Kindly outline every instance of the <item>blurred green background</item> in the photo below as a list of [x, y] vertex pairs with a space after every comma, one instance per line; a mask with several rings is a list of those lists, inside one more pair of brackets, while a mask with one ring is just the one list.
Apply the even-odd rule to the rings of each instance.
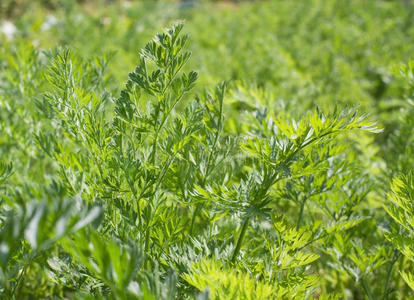
[[198, 87], [211, 86], [222, 80], [233, 79], [272, 89], [277, 97], [301, 101], [304, 105], [340, 103], [365, 104], [381, 113], [390, 110], [401, 91], [401, 87], [393, 80], [392, 67], [410, 59], [413, 52], [413, 8], [410, 2], [400, 1], [309, 1], [121, 1], [55, 1], [1, 0], [2, 32], [12, 26], [13, 37], [8, 38], [4, 32], [0, 42], [4, 48], [12, 40], [32, 45], [38, 49], [48, 49], [57, 45], [70, 47], [86, 57], [103, 54], [108, 51], [117, 51], [110, 67], [110, 73], [116, 80], [112, 82], [114, 88], [126, 79], [128, 71], [136, 65], [137, 52], [153, 34], [177, 20], [186, 20], [186, 30], [191, 36], [191, 49], [194, 54], [189, 67], [199, 71], [201, 78]]

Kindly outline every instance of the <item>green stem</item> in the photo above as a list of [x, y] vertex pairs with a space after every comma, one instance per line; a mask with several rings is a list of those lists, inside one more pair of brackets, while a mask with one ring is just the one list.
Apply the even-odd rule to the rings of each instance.
[[[177, 103], [181, 101], [186, 92], [187, 91], [183, 91], [170, 108], [166, 111], [165, 111], [163, 116], [161, 122], [156, 128], [155, 136], [153, 142], [153, 151], [151, 161], [155, 166], [156, 160], [156, 154], [159, 134], [163, 128], [169, 116], [177, 104]], [[164, 93], [163, 95], [160, 97], [164, 97]], [[159, 111], [157, 114], [158, 115]]]
[[388, 299], [389, 287], [390, 282], [391, 280], [393, 268], [399, 257], [399, 251], [395, 249], [394, 252], [393, 258], [390, 265], [388, 270], [387, 277], [384, 289], [383, 295], [383, 299], [386, 300]]
[[145, 260], [144, 266], [146, 267], [150, 267], [148, 265], [148, 261], [147, 259], [149, 250], [150, 238], [150, 228], [148, 227], [145, 234], [146, 234], [145, 239], [145, 246], [144, 250]]
[[300, 230], [298, 229], [300, 228], [303, 216], [305, 204], [306, 203], [306, 199], [304, 199], [301, 204], [299, 216], [298, 215], [296, 230]]
[[[202, 187], [204, 187], [206, 183], [208, 177], [214, 168], [211, 163], [217, 146], [218, 140], [222, 132], [223, 126], [223, 119], [224, 121], [223, 112], [223, 101], [226, 88], [224, 84], [221, 92], [221, 96], [219, 97], [220, 101], [219, 111], [219, 115], [216, 134], [214, 138], [213, 144], [210, 150], [210, 152], [207, 160], [207, 164], [206, 171], [203, 177], [202, 183]], [[202, 203], [197, 204], [192, 216], [191, 222], [190, 229], [189, 233], [192, 234], [195, 221], [195, 220], [197, 216], [203, 208], [204, 204], [204, 202]]]
[[22, 283], [26, 274], [27, 269], [29, 268], [33, 260], [36, 255], [36, 252], [32, 253], [30, 258], [26, 265], [25, 264], [20, 274], [19, 273], [19, 277], [15, 287], [13, 289], [11, 295], [11, 297], [13, 300], [16, 293], [16, 298], [14, 299], [19, 299], [21, 298], [17, 296], [19, 296]]
[[329, 235], [326, 233], [322, 234], [320, 236], [309, 241], [304, 245], [297, 249], [297, 251], [300, 251], [307, 247], [315, 242], [324, 238]]
[[26, 266], [24, 266], [20, 274], [19, 275], [17, 282], [13, 289], [11, 293], [11, 297], [13, 300], [14, 295], [16, 292], [17, 290], [17, 295], [19, 292], [21, 283], [23, 280], [24, 275], [26, 271]]
[[373, 297], [369, 288], [369, 287], [365, 281], [363, 277], [361, 279], [361, 283], [364, 290], [369, 300], [374, 300], [374, 297]]
[[155, 134], [153, 142], [153, 147], [151, 155], [150, 162], [153, 164], [155, 164], [156, 158], [157, 145], [158, 139], [159, 130], [161, 130], [161, 124], [158, 128], [158, 120], [159, 110], [157, 110], [157, 113], [155, 121], [156, 122], [155, 127]]
[[250, 217], [247, 217], [244, 222], [242, 226], [238, 240], [232, 256], [231, 262], [235, 262], [236, 259], [240, 251], [243, 240], [249, 224]]
[[[403, 255], [400, 260], [398, 267], [398, 270], [403, 270], [404, 264], [405, 266], [406, 257]], [[395, 289], [398, 290], [400, 289], [400, 283], [402, 276], [397, 276], [395, 280]]]
[[196, 218], [200, 211], [202, 207], [201, 203], [198, 203], [196, 206], [192, 216], [189, 232], [190, 236], [192, 235], [194, 225], [195, 221]]

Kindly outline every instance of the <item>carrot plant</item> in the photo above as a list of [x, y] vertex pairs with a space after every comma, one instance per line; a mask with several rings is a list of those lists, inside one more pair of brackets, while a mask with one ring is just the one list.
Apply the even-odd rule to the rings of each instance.
[[[212, 89], [197, 89], [198, 73], [190, 70], [189, 36], [183, 33], [183, 23], [177, 23], [149, 41], [138, 54], [137, 65], [120, 89], [113, 89], [113, 78], [106, 73], [115, 53], [86, 59], [69, 48], [58, 48], [40, 53], [30, 47], [13, 49], [5, 64], [0, 80], [0, 120], [2, 159], [0, 166], [0, 293], [4, 299], [56, 298], [149, 299], [389, 299], [413, 295], [412, 254], [413, 182], [411, 170], [412, 111], [409, 104], [401, 115], [406, 122], [392, 132], [385, 132], [392, 138], [375, 148], [361, 149], [383, 131], [356, 107], [339, 105], [331, 111], [315, 107], [309, 111], [294, 108], [263, 87], [253, 87], [241, 82], [221, 82]], [[400, 69], [408, 83], [405, 89], [408, 99], [412, 96], [412, 67], [406, 66]], [[395, 163], [393, 167], [374, 172], [366, 160], [383, 153], [379, 168]], [[390, 191], [386, 183], [394, 176]]]

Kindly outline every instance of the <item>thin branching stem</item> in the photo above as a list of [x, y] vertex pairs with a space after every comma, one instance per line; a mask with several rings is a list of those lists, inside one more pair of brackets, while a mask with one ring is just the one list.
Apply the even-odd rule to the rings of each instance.
[[303, 199], [300, 206], [300, 211], [298, 217], [296, 226], [296, 230], [300, 230], [298, 229], [300, 228], [303, 217], [304, 211], [306, 200], [307, 199]]
[[231, 260], [232, 263], [234, 263], [238, 256], [247, 230], [249, 224], [250, 218], [250, 216], [248, 216], [244, 221], [241, 228], [240, 232], [235, 249], [234, 250]]
[[[202, 186], [205, 186], [206, 182], [211, 171], [211, 162], [216, 149], [219, 138], [222, 132], [223, 124], [223, 100], [225, 92], [226, 85], [224, 84], [223, 84], [220, 97], [219, 116], [217, 125], [217, 129], [212, 146], [210, 149], [210, 152], [207, 160], [207, 164], [205, 173], [202, 180]], [[197, 203], [192, 216], [190, 225], [189, 234], [192, 235], [194, 226], [195, 220], [203, 208], [205, 204], [205, 202], [201, 202], [203, 203]]]
[[399, 251], [396, 249], [394, 249], [394, 252], [393, 257], [388, 270], [387, 273], [386, 281], [385, 283], [383, 295], [383, 300], [387, 300], [389, 295], [389, 287], [391, 280], [393, 269], [393, 268], [399, 257]]
[[370, 289], [366, 282], [364, 277], [361, 278], [361, 283], [366, 295], [367, 295], [368, 299], [370, 300], [374, 300], [375, 298], [373, 297]]

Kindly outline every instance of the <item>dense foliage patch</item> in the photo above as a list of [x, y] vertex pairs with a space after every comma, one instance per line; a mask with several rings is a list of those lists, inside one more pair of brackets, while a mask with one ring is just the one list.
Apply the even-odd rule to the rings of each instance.
[[[237, 4], [117, 3], [94, 13], [70, 0], [46, 16], [44, 8], [3, 23], [0, 45], [0, 296], [5, 299], [313, 299], [408, 299], [414, 294], [414, 103], [414, 66], [409, 59], [414, 47], [411, 37], [414, 7], [397, 1], [276, 1]], [[174, 23], [151, 39], [149, 34], [167, 23]], [[187, 25], [175, 20], [187, 18]]]

